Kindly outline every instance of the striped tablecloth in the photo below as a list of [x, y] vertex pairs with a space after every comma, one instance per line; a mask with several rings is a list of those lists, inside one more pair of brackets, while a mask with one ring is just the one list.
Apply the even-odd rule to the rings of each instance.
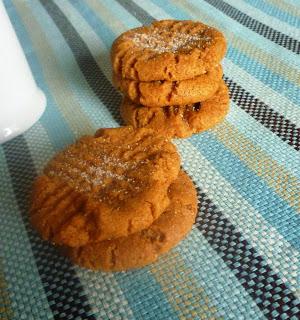
[[[300, 140], [300, 92], [299, 88], [300, 52], [300, 0], [154, 0], [148, 1], [112, 0], [3, 0], [38, 84], [46, 94], [48, 102], [46, 111], [38, 123], [25, 133], [0, 147], [0, 319], [7, 319], [252, 319], [300, 319], [300, 218], [299, 214]], [[50, 245], [41, 241], [28, 222], [28, 195], [33, 180], [53, 154], [82, 135], [94, 132], [96, 128], [118, 126], [120, 122], [118, 108], [121, 96], [111, 85], [110, 45], [116, 36], [127, 29], [149, 23], [156, 19], [199, 19], [222, 30], [228, 41], [228, 51], [223, 63], [225, 78], [231, 92], [231, 110], [226, 120], [216, 128], [187, 139], [175, 141], [181, 154], [184, 169], [191, 175], [197, 186], [199, 201], [199, 212], [195, 226], [189, 236], [176, 248], [156, 263], [137, 271], [113, 274], [89, 271], [73, 266]]]

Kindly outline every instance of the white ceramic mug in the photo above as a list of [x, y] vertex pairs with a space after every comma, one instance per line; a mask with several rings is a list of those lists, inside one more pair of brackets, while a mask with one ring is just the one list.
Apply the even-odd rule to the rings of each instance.
[[33, 77], [25, 56], [15, 33], [4, 6], [3, 2], [0, 0], [0, 144], [22, 133], [33, 125], [40, 117], [45, 109], [46, 103], [46, 99], [44, 94], [37, 86]]

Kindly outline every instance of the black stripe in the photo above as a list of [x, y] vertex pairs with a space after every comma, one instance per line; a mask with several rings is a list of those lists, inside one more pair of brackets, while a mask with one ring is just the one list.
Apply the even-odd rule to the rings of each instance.
[[253, 31], [279, 45], [295, 53], [300, 54], [300, 42], [295, 39], [256, 20], [227, 3], [220, 0], [204, 0], [225, 14]]
[[[268, 319], [284, 319], [284, 315], [288, 319], [294, 316], [300, 316], [300, 302], [283, 282], [280, 278], [268, 265], [265, 261], [242, 236], [229, 221], [224, 216], [198, 187], [199, 207], [196, 224], [198, 229], [205, 237], [211, 245], [214, 250], [218, 253], [256, 303]], [[128, 1], [117, 0], [121, 5], [133, 15], [143, 24], [145, 16], [147, 23], [155, 20], [148, 13], [134, 4], [127, 6]]]
[[198, 214], [196, 221], [196, 225], [215, 251], [216, 251], [240, 282], [256, 303], [263, 313], [269, 319], [291, 319], [294, 315], [295, 319], [300, 319], [300, 302], [274, 271], [270, 267], [267, 263], [256, 251], [247, 240], [244, 239], [241, 233], [237, 231], [227, 218], [222, 214], [207, 196], [197, 187], [199, 201]]
[[228, 86], [230, 90], [230, 97], [236, 104], [264, 126], [270, 130], [296, 150], [299, 151], [300, 149], [300, 128], [297, 128], [296, 125], [289, 120], [284, 118], [284, 117], [267, 105], [264, 102], [260, 101], [236, 83], [231, 79], [224, 77], [224, 79]]
[[98, 98], [99, 98], [108, 109], [118, 123], [122, 123], [119, 111], [119, 107], [121, 102], [121, 94], [117, 91], [113, 87], [97, 64], [94, 58], [76, 30], [68, 20], [67, 18], [56, 4], [51, 0], [40, 0], [40, 1], [51, 17], [65, 39], [73, 53], [79, 67], [89, 85]]
[[30, 226], [28, 216], [28, 208], [29, 196], [32, 183], [36, 176], [36, 171], [26, 141], [22, 135], [2, 145], [7, 162], [8, 167], [14, 192], [28, 235], [38, 271], [52, 312], [55, 319], [64, 319], [68, 318], [77, 319], [96, 319], [93, 315], [83, 288], [75, 272], [74, 268], [66, 259], [59, 255], [56, 249], [46, 242], [42, 241], [38, 235], [34, 232]]
[[[286, 119], [281, 115], [263, 102], [260, 101], [232, 80], [224, 76], [224, 78], [230, 90], [231, 99], [240, 107], [256, 120], [298, 151], [300, 150], [300, 129], [295, 126], [290, 120]], [[149, 24], [156, 20], [144, 10], [134, 3], [129, 0], [116, 0], [139, 21], [144, 24]]]

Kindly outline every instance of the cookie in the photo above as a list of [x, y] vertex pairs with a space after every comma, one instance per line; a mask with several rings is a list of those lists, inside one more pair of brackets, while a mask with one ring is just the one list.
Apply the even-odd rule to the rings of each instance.
[[193, 103], [206, 100], [213, 96], [217, 90], [223, 74], [221, 65], [217, 65], [209, 70], [204, 74], [191, 79], [179, 81], [163, 81], [141, 82], [133, 80], [123, 79], [114, 74], [113, 80], [116, 87], [122, 91], [126, 95], [134, 102], [140, 104], [150, 107], [157, 107], [187, 104]]
[[30, 212], [32, 225], [36, 228], [43, 238], [56, 244], [77, 247], [97, 241], [125, 236], [146, 228], [156, 220], [169, 204], [167, 193], [168, 187], [178, 176], [180, 165], [180, 159], [174, 145], [163, 137], [156, 134], [152, 130], [143, 128], [134, 130], [131, 126], [112, 129], [101, 129], [93, 136], [83, 137], [58, 154], [51, 160], [35, 183], [32, 196], [32, 203]]
[[168, 251], [184, 238], [191, 228], [195, 220], [197, 209], [197, 200], [195, 187], [190, 179], [184, 172], [180, 172], [177, 180], [169, 188], [170, 205], [167, 209], [149, 228], [126, 237], [122, 237], [114, 240], [109, 240], [91, 244], [78, 248], [69, 248], [65, 249], [66, 254], [70, 257], [73, 262], [83, 267], [96, 270], [113, 271], [121, 271], [144, 266], [157, 260], [157, 258]]
[[217, 65], [224, 57], [226, 50], [226, 41], [222, 33], [216, 29], [200, 22], [190, 21], [163, 20], [155, 22], [150, 25], [137, 28], [128, 31], [120, 35], [113, 43], [111, 53], [111, 59], [114, 72], [120, 77], [123, 78], [146, 82], [160, 80], [175, 81], [190, 79], [205, 73], [213, 66]]
[[187, 137], [195, 133], [203, 131], [211, 128], [223, 120], [229, 109], [229, 95], [227, 87], [224, 81], [222, 80], [216, 93], [213, 97], [208, 100], [202, 102], [189, 105], [179, 106], [166, 106], [162, 108], [150, 108], [139, 105], [137, 105], [129, 99], [125, 97], [121, 105], [121, 115], [125, 122], [137, 128], [142, 127], [150, 128], [168, 137], [175, 137], [182, 138]]

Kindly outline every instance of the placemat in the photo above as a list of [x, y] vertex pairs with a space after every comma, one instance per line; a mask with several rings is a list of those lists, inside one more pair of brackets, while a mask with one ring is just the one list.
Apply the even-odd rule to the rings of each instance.
[[[45, 92], [48, 101], [47, 108], [40, 121], [24, 134], [0, 146], [0, 319], [211, 319], [300, 319], [300, 314], [300, 203], [299, 198], [300, 156], [300, 92], [299, 88], [300, 52], [300, 9], [298, 0], [154, 0], [148, 1], [112, 0], [3, 0], [39, 87]], [[231, 91], [231, 110], [225, 121], [214, 129], [184, 140], [174, 140], [181, 154], [183, 166], [198, 187], [199, 213], [192, 232], [181, 244], [156, 263], [139, 270], [124, 273], [105, 273], [88, 271], [72, 265], [51, 246], [40, 239], [28, 223], [28, 196], [33, 180], [53, 154], [82, 135], [93, 133], [98, 127], [115, 127], [121, 124], [118, 110], [121, 96], [112, 86], [109, 52], [113, 40], [123, 31], [155, 20], [168, 18], [201, 20], [222, 30], [228, 41], [228, 51], [223, 63], [225, 80]]]

